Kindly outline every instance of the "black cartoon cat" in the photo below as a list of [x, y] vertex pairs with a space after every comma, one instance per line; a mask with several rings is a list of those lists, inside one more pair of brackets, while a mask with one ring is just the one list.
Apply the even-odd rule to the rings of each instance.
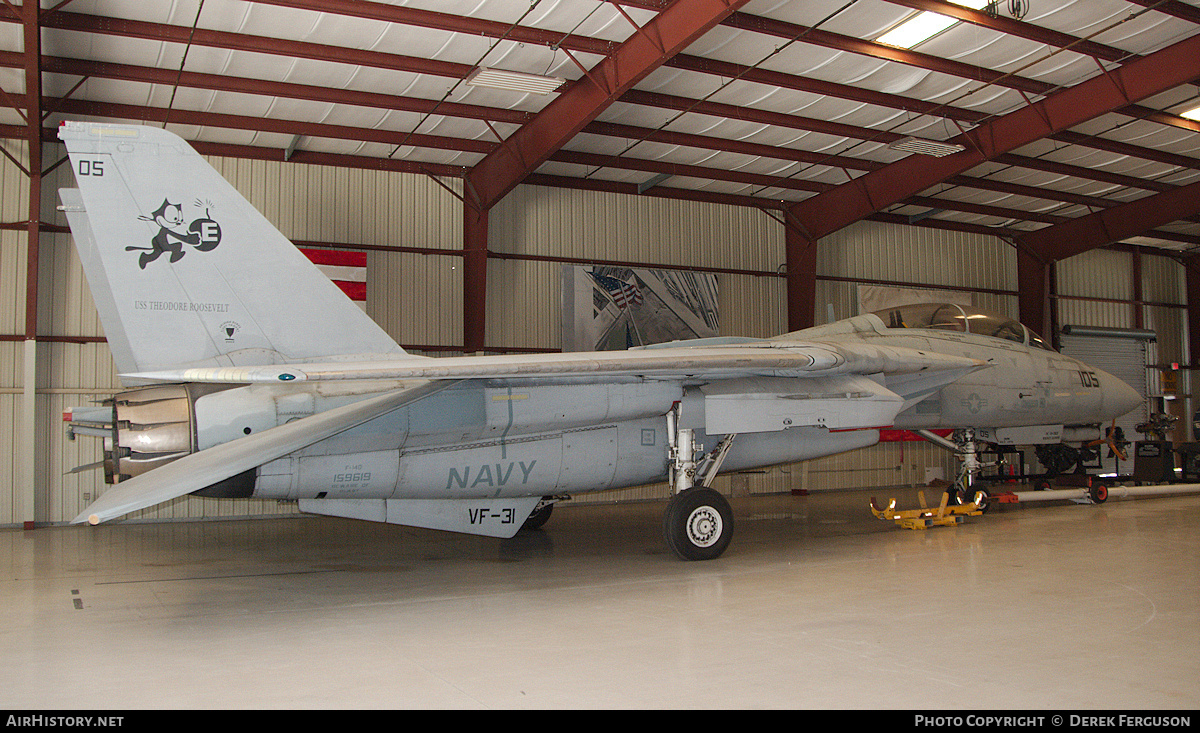
[[140, 220], [153, 222], [159, 226], [159, 232], [152, 238], [150, 247], [127, 246], [125, 251], [142, 251], [139, 260], [139, 267], [143, 269], [164, 254], [170, 253], [169, 262], [174, 263], [181, 259], [185, 253], [184, 244], [193, 245], [197, 251], [211, 251], [220, 243], [221, 231], [218, 223], [211, 219], [207, 207], [204, 216], [193, 221], [185, 229], [184, 224], [185, 219], [181, 205], [172, 203], [165, 198], [161, 206], [149, 216], [138, 216]]

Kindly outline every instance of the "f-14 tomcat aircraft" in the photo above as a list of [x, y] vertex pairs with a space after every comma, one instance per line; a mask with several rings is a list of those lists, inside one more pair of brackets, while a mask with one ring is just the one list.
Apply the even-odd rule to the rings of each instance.
[[710, 485], [718, 472], [799, 461], [873, 445], [881, 428], [964, 428], [957, 443], [970, 460], [976, 431], [1042, 425], [1056, 443], [1072, 426], [1104, 423], [1136, 407], [1138, 394], [1113, 376], [1056, 353], [1019, 322], [946, 304], [901, 308], [770, 338], [702, 339], [613, 352], [432, 358], [407, 354], [184, 141], [161, 128], [68, 122], [60, 128], [79, 187], [59, 192], [124, 388], [102, 407], [78, 408], [71, 414], [73, 432], [103, 436], [108, 489], [73, 521], [95, 524], [187, 495], [295, 500], [303, 512], [502, 537], [544, 521], [555, 501], [573, 494], [668, 481], [672, 495], [663, 521], [667, 543], [683, 559], [711, 559], [725, 551], [734, 529], [729, 503]]

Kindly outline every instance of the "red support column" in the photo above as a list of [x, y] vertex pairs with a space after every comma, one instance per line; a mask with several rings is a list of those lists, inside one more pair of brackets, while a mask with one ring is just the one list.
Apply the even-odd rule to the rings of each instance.
[[[1192, 369], [1191, 378], [1192, 390], [1195, 391], [1200, 378], [1195, 370], [1200, 369], [1200, 255], [1192, 255], [1184, 260], [1187, 304], [1188, 360]], [[1193, 398], [1194, 404], [1198, 396], [1194, 394]]]
[[1036, 332], [1048, 341], [1052, 336], [1049, 315], [1049, 266], [1025, 248], [1017, 247], [1017, 272], [1019, 320], [1028, 327]]
[[1141, 249], [1135, 248], [1132, 253], [1131, 291], [1133, 295], [1133, 322], [1134, 328], [1143, 329], [1145, 325], [1143, 300], [1144, 296], [1142, 283], [1143, 279]]
[[44, 481], [40, 481], [37, 474], [37, 456], [42, 450], [37, 441], [36, 398], [39, 257], [42, 175], [41, 83], [40, 2], [25, 0], [20, 9], [22, 18], [24, 46], [23, 54], [26, 98], [26, 119], [28, 151], [29, 197], [27, 233], [26, 288], [24, 359], [21, 435], [20, 442], [21, 485], [14, 495], [14, 513], [23, 523], [24, 529], [34, 529], [37, 523], [47, 521], [48, 499]]
[[806, 238], [792, 226], [785, 226], [786, 288], [788, 323], [788, 332], [796, 331], [815, 325], [816, 272], [816, 243]]
[[30, 344], [36, 337], [37, 322], [38, 250], [40, 234], [42, 146], [41, 111], [40, 40], [39, 3], [26, 1], [21, 7], [24, 27], [24, 67], [26, 87], [26, 101], [29, 184], [29, 201], [27, 229], [27, 245], [26, 310], [25, 337]]
[[484, 350], [486, 336], [488, 243], [488, 211], [477, 209], [469, 203], [464, 202], [463, 207], [464, 216], [463, 235], [465, 253], [463, 260], [463, 334], [464, 352], [470, 354]]
[[[1200, 412], [1200, 255], [1192, 255], [1182, 260], [1185, 270], [1185, 284], [1187, 304], [1186, 314], [1187, 322], [1187, 362], [1190, 368], [1186, 376], [1188, 388], [1187, 407], [1185, 418], [1190, 424], [1194, 412]], [[1200, 441], [1200, 426], [1192, 430], [1191, 437], [1192, 441]]]

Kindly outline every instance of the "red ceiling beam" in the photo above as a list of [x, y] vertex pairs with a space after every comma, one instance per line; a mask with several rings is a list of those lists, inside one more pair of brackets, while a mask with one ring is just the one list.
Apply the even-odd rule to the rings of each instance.
[[544, 108], [534, 119], [508, 138], [503, 145], [475, 166], [468, 176], [468, 188], [480, 209], [487, 210], [622, 95], [645, 77], [748, 1], [744, 0], [677, 0], [630, 36], [622, 45], [592, 68], [585, 77], [572, 85]]
[[990, 69], [936, 56], [824, 30], [746, 13], [736, 13], [725, 24], [732, 27], [790, 40], [798, 37], [802, 42], [840, 51], [844, 51], [886, 60], [958, 77], [1019, 90], [1035, 94], [1044, 94], [1054, 89], [1054, 85], [1037, 80], [996, 71]]
[[617, 43], [574, 34], [485, 19], [454, 15], [447, 13], [359, 0], [248, 0], [255, 3], [354, 17], [492, 38], [503, 38], [510, 41], [565, 48], [569, 50], [606, 56], [617, 48]]
[[[600, 39], [496, 21], [452, 15], [447, 13], [394, 6], [362, 0], [250, 0], [260, 3], [469, 34], [603, 55], [610, 54], [617, 44]], [[1008, 34], [1033, 40], [1106, 61], [1123, 61], [1136, 56], [1124, 50], [1013, 19], [991, 15], [942, 0], [887, 0], [901, 5], [945, 14]], [[739, 12], [731, 15], [723, 25], [763, 25], [762, 31], [785, 37], [792, 33], [804, 32], [806, 41], [880, 57], [899, 50], [884, 45], [796, 25], [778, 22]], [[1014, 87], [1042, 93], [1052, 90], [1053, 86], [1035, 80], [1005, 75], [986, 69], [913, 52], [903, 52], [903, 56], [895, 60], [928, 68], [928, 64], [945, 64], [943, 71], [978, 79], [991, 75]], [[1134, 108], [1129, 113], [1165, 124], [1196, 129], [1189, 121], [1174, 115], [1144, 108]], [[628, 3], [660, 11], [664, 2]], [[681, 56], [668, 64], [673, 66], [702, 60]], [[274, 39], [266, 39], [265, 50], [276, 43]], [[812, 85], [822, 85], [820, 80], [806, 80]], [[192, 41], [203, 44], [205, 39]]]
[[791, 210], [811, 240], [818, 239], [973, 167], [1023, 145], [1200, 77], [1200, 35], [1197, 35], [986, 123], [953, 139], [966, 147], [964, 151], [941, 158], [913, 155], [793, 206]]
[[1021, 238], [1021, 243], [1040, 255], [1045, 262], [1055, 262], [1130, 237], [1150, 232], [1153, 228], [1200, 213], [1200, 181], [1162, 193], [1153, 195], [1128, 203], [1034, 231]]
[[755, 187], [771, 187], [811, 193], [829, 190], [831, 184], [796, 178], [786, 178], [774, 175], [755, 173], [655, 160], [613, 156], [579, 151], [560, 150], [551, 154], [549, 160], [592, 168], [603, 168], [607, 167], [707, 180], [727, 181]]
[[[574, 177], [535, 173], [527, 177], [523, 184], [567, 189], [597, 191], [627, 195], [691, 201], [752, 208], [768, 211], [778, 211], [780, 207], [779, 202], [744, 195], [713, 192], [709, 191], [677, 188], [659, 185], [641, 192], [637, 184], [593, 178], [586, 179]], [[500, 256], [497, 252], [490, 256]]]
[[942, 117], [968, 123], [981, 122], [989, 117], [988, 113], [857, 87], [761, 68], [754, 68], [740, 64], [684, 54], [680, 54], [665, 64], [666, 66], [755, 83], [832, 97], [920, 114]]
[[[436, 113], [448, 116], [520, 125], [532, 119], [531, 113], [448, 102], [438, 105], [435, 101], [352, 90], [344, 90], [285, 82], [276, 82], [195, 72], [180, 72], [165, 69], [43, 56], [43, 69], [49, 72], [226, 91], [420, 113]], [[903, 136], [848, 125], [652, 93], [630, 90], [621, 100], [670, 109], [687, 109], [690, 102], [694, 112], [745, 119], [768, 124], [887, 143]], [[1088, 206], [1113, 206], [1105, 199], [963, 176], [948, 181], [958, 185]], [[1017, 156], [1005, 156], [997, 162], [1153, 190], [1164, 190], [1167, 186], [1130, 177], [1118, 177], [1081, 168], [1065, 168], [1060, 164]], [[866, 159], [853, 166], [848, 159], [827, 155], [824, 164], [856, 170], [871, 170], [882, 166]], [[1184, 156], [1172, 156], [1170, 164], [1200, 169], [1200, 161]], [[0, 52], [0, 65], [21, 66], [20, 54]], [[289, 133], [332, 137], [314, 127], [309, 132], [287, 123]], [[418, 134], [408, 141], [414, 146], [446, 148], [446, 144], [426, 144]], [[1065, 131], [1064, 136], [1083, 139], [1075, 144], [1101, 141]], [[585, 130], [606, 134], [607, 127], [593, 122]], [[781, 148], [779, 159], [792, 159], [796, 156]], [[1136, 155], [1136, 151], [1114, 150], [1123, 154]], [[487, 153], [478, 146], [464, 149]], [[234, 123], [230, 128], [243, 129]]]
[[[175, 109], [168, 115], [174, 123], [344, 140], [372, 142], [486, 154], [496, 147], [497, 143], [319, 123], [303, 122]], [[596, 167], [610, 167], [734, 182], [756, 186], [777, 186], [811, 192], [828, 191], [833, 185], [790, 180], [780, 177], [638, 159], [615, 159], [609, 156], [565, 151], [560, 151], [551, 158], [557, 161]], [[58, 113], [162, 123], [168, 116], [167, 109], [80, 100], [44, 98], [44, 106]], [[1014, 219], [1052, 224], [1068, 221], [1066, 217], [914, 195], [903, 203], [910, 205], [964, 212], [1005, 219]], [[683, 145], [720, 148], [720, 139], [593, 122], [584, 131], [602, 134], [648, 138]], [[388, 169], [460, 177], [466, 172], [464, 168], [415, 162], [407, 167], [392, 167]], [[733, 146], [739, 153], [764, 155], [789, 150], [743, 143]], [[276, 150], [265, 154], [266, 149], [253, 148], [246, 151], [231, 148], [229, 156], [277, 159]], [[295, 150], [289, 160], [311, 163], [324, 154]], [[356, 167], [380, 167], [366, 162], [381, 159], [357, 157], [352, 161]], [[42, 140], [55, 141], [54, 130], [48, 130]], [[794, 151], [802, 161], [816, 154]], [[1186, 243], [1194, 244], [1195, 240], [1184, 235], [1176, 235]], [[779, 203], [767, 202], [775, 209]], [[24, 136], [19, 130], [14, 136]], [[630, 184], [635, 194], [637, 186]]]
[[[811, 27], [739, 12], [731, 15], [722, 24], [733, 27], [789, 40], [798, 39], [803, 42], [904, 64], [957, 77], [1040, 95], [1053, 93], [1058, 87], [1035, 79], [1022, 77], [914, 51]], [[1114, 111], [1132, 117], [1192, 131], [1200, 131], [1200, 122], [1135, 104], [1130, 104]], [[624, 4], [640, 4], [622, 0]]]
[[[486, 154], [499, 145], [492, 142], [365, 128], [176, 109], [170, 112], [170, 119], [176, 123], [344, 140], [360, 141]], [[702, 136], [593, 121], [583, 132], [608, 136], [650, 140], [672, 144], [838, 166], [853, 170], [875, 170], [885, 164], [868, 161]], [[824, 192], [833, 185], [791, 181], [783, 177], [753, 174], [657, 161], [561, 151], [552, 156], [553, 160], [595, 167], [610, 167], [734, 182], [755, 186], [788, 188], [810, 192]], [[142, 106], [69, 99], [43, 98], [43, 108], [61, 114], [161, 122], [168, 117], [168, 110]], [[1065, 221], [1067, 217], [913, 195], [904, 204], [971, 213], [987, 216], [1055, 224]], [[960, 176], [952, 180], [958, 185], [1055, 201], [1070, 196], [1026, 186], [1014, 189], [990, 180]], [[1079, 201], [1063, 201], [1093, 207], [1117, 207], [1118, 202], [1096, 197], [1085, 197]], [[1162, 231], [1153, 235], [1194, 245], [1195, 238]], [[439, 166], [439, 175], [461, 176], [466, 169], [452, 166]], [[432, 172], [428, 165], [418, 163], [407, 171]], [[17, 128], [11, 135], [0, 131], [0, 137], [24, 137], [23, 129]], [[296, 162], [312, 162], [311, 156], [301, 157]], [[56, 139], [52, 132], [43, 138], [52, 142]]]
[[248, 78], [104, 62], [42, 56], [42, 68], [44, 72], [114, 79], [148, 83], [279, 97], [426, 114], [433, 113], [456, 117], [522, 125], [533, 117], [529, 113], [453, 102], [444, 102], [394, 95], [288, 82], [277, 82]]
[[[998, 86], [1040, 95], [1050, 94], [1060, 88], [1051, 83], [950, 60], [905, 49], [899, 49], [877, 42], [812, 29], [804, 37], [806, 41], [837, 50], [843, 50], [954, 76], [983, 82], [990, 86]], [[1127, 116], [1194, 131], [1200, 131], [1200, 123], [1141, 105], [1131, 104], [1114, 111]], [[748, 30], [758, 29], [762, 32], [781, 37], [790, 37], [796, 31], [785, 23], [781, 27], [774, 21], [765, 24], [757, 22], [741, 26]]]
[[[858, 127], [836, 122], [683, 97], [634, 89], [622, 96], [621, 102], [708, 115], [720, 118], [737, 119], [775, 126], [886, 143], [902, 138], [904, 135]], [[1068, 144], [1091, 148], [1125, 156], [1155, 161], [1179, 167], [1200, 169], [1200, 159], [1068, 131], [1064, 131], [1048, 137]], [[960, 121], [979, 122], [985, 120], [987, 115], [972, 112], [962, 117]], [[839, 96], [840, 89], [852, 89], [843, 85], [832, 85], [833, 96]], [[948, 114], [945, 108], [940, 114], [953, 118], [953, 107]], [[684, 54], [666, 64], [673, 66]], [[884, 95], [896, 99], [902, 104], [904, 99], [890, 95]], [[730, 68], [731, 75], [737, 75], [739, 70]], [[888, 102], [885, 106], [896, 108], [894, 103]], [[938, 114], [934, 109], [925, 113]]]
[[397, 145], [485, 154], [495, 148], [496, 143], [483, 140], [456, 138], [390, 130], [287, 120], [272, 118], [186, 110], [175, 108], [170, 110], [144, 106], [70, 99], [44, 98], [46, 108], [60, 114], [139, 120], [158, 123], [169, 121], [175, 124], [192, 125], [352, 141], [361, 143], [372, 142], [393, 146]]
[[[363, 142], [371, 142], [485, 154], [497, 147], [497, 143], [374, 129], [187, 110], [171, 110], [142, 106], [68, 99], [43, 98], [45, 108], [61, 114], [161, 122], [169, 117], [174, 123]], [[551, 159], [585, 166], [618, 168], [741, 183], [754, 186], [791, 188], [809, 192], [823, 192], [833, 185], [791, 180], [782, 177], [630, 158], [615, 159], [609, 156], [559, 150]], [[687, 135], [594, 121], [585, 128], [585, 132], [622, 137], [638, 137], [681, 145], [722, 150], [727, 142], [735, 153], [767, 156], [794, 153], [797, 160], [806, 161], [819, 154], [694, 135]], [[909, 205], [964, 212], [1005, 219], [1014, 219], [1052, 224], [1067, 221], [1066, 217], [914, 195], [904, 202]], [[847, 159], [839, 162], [855, 169], [873, 169], [884, 165]], [[461, 176], [465, 169], [438, 165], [439, 175]], [[295, 162], [312, 162], [314, 154], [296, 150], [293, 154]], [[432, 173], [433, 168], [417, 162], [406, 171]], [[42, 139], [54, 142], [54, 133], [51, 129]], [[262, 158], [264, 154], [256, 150], [253, 157]], [[979, 186], [989, 182], [979, 178]], [[770, 201], [774, 209], [780, 205]]]
[[1124, 50], [1016, 19], [969, 8], [946, 0], [885, 0], [890, 3], [918, 10], [940, 14], [1003, 33], [1107, 61], [1125, 61], [1138, 55]]
[[[754, 208], [768, 212], [781, 211], [780, 202], [733, 194], [716, 193], [707, 191], [675, 188], [659, 185], [639, 194], [637, 184], [594, 179], [587, 179], [534, 173], [523, 182], [530, 185], [597, 191], [680, 200], [693, 201]], [[925, 228], [1013, 238], [1024, 232], [1006, 227], [990, 227], [967, 223], [928, 218], [916, 223], [909, 222], [906, 217], [890, 214], [874, 214], [869, 220], [890, 224], [914, 226]], [[491, 257], [502, 257], [492, 252]]]
[[[582, 132], [636, 140], [641, 140], [785, 160], [859, 171], [880, 169], [885, 163], [833, 154], [807, 151], [784, 146], [773, 146], [736, 140], [602, 122], [592, 122]], [[994, 162], [1022, 168], [1157, 192], [1171, 190], [1174, 185], [1159, 181], [1097, 170], [1046, 159], [1009, 154], [995, 157]], [[876, 142], [890, 143], [905, 136], [893, 133], [879, 133], [869, 128], [851, 128], [849, 137], [871, 141], [878, 135]], [[978, 183], [986, 189], [987, 179], [977, 179]], [[1193, 167], [1200, 167], [1200, 160], [1193, 160]]]
[[1200, 8], [1175, 0], [1127, 0], [1130, 2], [1195, 23], [1200, 24]]
[[[347, 49], [313, 43], [201, 29], [194, 33], [188, 28], [142, 21], [115, 19], [59, 11], [45, 14], [45, 25], [53, 28], [200, 45], [231, 50], [300, 57], [336, 63], [353, 63], [370, 67], [455, 78], [460, 78], [471, 69], [465, 65], [364, 50]], [[343, 15], [527, 42], [545, 43], [570, 50], [604, 54], [616, 46], [612, 42], [499, 22], [353, 0], [255, 0], [261, 2]], [[679, 54], [664, 65], [825, 95], [968, 122], [979, 122], [987, 118], [987, 114], [804, 77]], [[1133, 145], [1072, 133], [1061, 133], [1059, 141], [1184, 167], [1200, 167], [1197, 160]], [[686, 106], [673, 108], [705, 113], [707, 107], [729, 107], [698, 100], [682, 99]], [[478, 112], [461, 115], [457, 105], [443, 103], [437, 110], [451, 116], [480, 118]], [[17, 16], [0, 4], [0, 21], [17, 22]], [[625, 102], [663, 106], [631, 98], [640, 93], [633, 89], [621, 98]], [[408, 111], [429, 110], [433, 103], [414, 101]], [[1142, 109], [1142, 113], [1150, 118], [1164, 113]], [[497, 110], [497, 115], [512, 114], [509, 110]], [[1173, 123], [1182, 119], [1169, 114]], [[877, 133], [866, 139], [879, 139]], [[739, 117], [726, 111], [725, 116]]]
[[[166, 84], [178, 81], [185, 86], [317, 100], [380, 108], [427, 110], [432, 102], [377, 94], [187, 72], [183, 74], [163, 69], [42, 57], [47, 71]], [[442, 137], [277, 120], [181, 111], [171, 113], [177, 123], [195, 119], [195, 124], [342, 139], [356, 139], [487, 154], [496, 144], [470, 140], [457, 141]], [[829, 155], [818, 160], [810, 153], [766, 146], [748, 146], [710, 138], [593, 122], [584, 131], [620, 137], [641, 137], [678, 144], [768, 156], [776, 149], [778, 159], [794, 159], [857, 170], [874, 170], [884, 164]], [[956, 185], [1078, 205], [1107, 208], [1118, 204], [1108, 199], [958, 175], [947, 182]], [[854, 137], [872, 135], [869, 129], [757, 111], [717, 104], [720, 109], [709, 110], [710, 103], [701, 103], [698, 111], [733, 116], [806, 130], [810, 123], [824, 132]], [[58, 112], [161, 121], [161, 115], [150, 109], [76, 100], [47, 100], [48, 108]], [[451, 115], [519, 124], [531, 117], [526, 113], [464, 105], [447, 104], [437, 110]], [[1099, 177], [1081, 169], [1071, 169], [1016, 156], [1002, 156], [996, 160], [1020, 166], [1046, 169], [1087, 178]], [[677, 108], [690, 100], [673, 97], [662, 103], [661, 96], [634, 91], [627, 94], [637, 103]], [[1168, 187], [1149, 184], [1142, 186], [1135, 179], [1112, 181], [1123, 185], [1164, 190]], [[15, 53], [0, 58], [0, 65], [20, 65], [22, 55]], [[639, 169], [637, 163], [608, 162], [615, 167]], [[1026, 215], [1015, 217], [1035, 221], [1053, 221], [1044, 217]], [[822, 191], [826, 189], [800, 185], [797, 190]], [[934, 208], [965, 209], [962, 205], [938, 206]], [[768, 180], [740, 182], [771, 185]], [[600, 166], [598, 157], [587, 162]], [[912, 197], [908, 203], [918, 203], [921, 199]], [[760, 114], [772, 116], [761, 120]]]
[[[192, 72], [179, 72], [153, 68], [50, 57], [43, 60], [47, 71], [156, 83], [286, 97], [424, 113], [436, 112], [448, 116], [521, 124], [531, 119], [532, 115], [517, 111], [446, 102], [439, 105], [434, 101], [348, 90], [338, 90], [286, 82], [272, 82]], [[853, 126], [770, 113], [771, 117], [763, 119], [753, 111], [728, 105], [677, 98], [664, 102], [662, 96], [633, 90], [622, 97], [622, 101], [679, 109], [692, 102], [696, 112], [761, 120], [766, 124], [777, 124], [884, 143], [900, 139], [902, 135]], [[1015, 155], [996, 160], [1011, 165], [1151, 190], [1167, 190], [1170, 185]], [[1184, 156], [1164, 154], [1159, 162], [1191, 168], [1200, 168], [1200, 160]], [[866, 160], [854, 165], [831, 155], [826, 164], [860, 170], [876, 167]], [[1113, 143], [1113, 152], [1126, 155], [1155, 152], [1120, 143]], [[1085, 146], [1102, 141], [1074, 133], [1064, 133], [1072, 138], [1071, 143]], [[786, 149], [781, 149], [780, 159], [794, 159]], [[410, 144], [422, 147], [445, 147], [440, 145], [427, 145], [414, 141]], [[8, 64], [0, 57], [0, 65]]]
[[[51, 57], [43, 57], [43, 68], [49, 72], [219, 90], [424, 113], [434, 112], [461, 118], [521, 124], [532, 118], [529, 113], [446, 102], [437, 107], [434, 101], [349, 90], [340, 90], [288, 82], [275, 82], [194, 72], [180, 72], [164, 69]], [[624, 96], [634, 103], [674, 109], [686, 109], [689, 101], [697, 105], [694, 111], [722, 116], [735, 116], [768, 124], [806, 129], [855, 138], [890, 142], [903, 136], [853, 126], [711, 103], [632, 90]], [[1165, 190], [1165, 184], [1139, 183], [1140, 179], [1111, 175], [1020, 156], [1008, 156], [998, 161], [1013, 165], [1153, 190]], [[1010, 186], [989, 180], [960, 177], [953, 182], [967, 186], [1090, 206], [1110, 206], [1104, 199], [1067, 194], [1043, 195], [1036, 189]], [[487, 153], [494, 146], [472, 145], [467, 141], [459, 149], [433, 136], [405, 136], [413, 146], [458, 149]], [[857, 170], [871, 170], [882, 165], [871, 161], [824, 155], [820, 160], [823, 164]], [[315, 126], [305, 129], [306, 123], [280, 122], [281, 132], [338, 138], [343, 136]], [[584, 131], [620, 136], [626, 133], [610, 125], [591, 123]], [[781, 148], [775, 157], [819, 162], [813, 155]], [[1200, 161], [1182, 156], [1174, 164], [1189, 167], [1200, 167]], [[0, 55], [0, 65], [19, 65], [20, 54], [10, 54], [11, 60]], [[725, 146], [706, 146], [736, 152], [745, 152], [731, 141]], [[260, 125], [243, 127], [232, 122], [220, 125], [236, 129], [265, 129]], [[376, 135], [371, 140], [397, 142], [394, 136]], [[647, 131], [647, 137], [661, 138], [672, 133]], [[767, 146], [759, 146], [757, 154], [767, 155]], [[88, 113], [74, 106], [75, 114]]]
[[143, 39], [314, 60], [461, 79], [473, 68], [463, 64], [375, 51], [284, 39], [134, 20], [57, 11], [46, 15], [44, 27], [56, 29]]
[[[834, 184], [712, 167], [674, 163], [667, 161], [615, 157], [599, 154], [562, 150], [552, 155], [550, 160], [593, 168], [614, 168], [698, 179], [729, 182], [763, 188], [776, 188], [807, 192], [824, 192], [834, 189]], [[1008, 219], [1055, 224], [1070, 220], [1063, 216], [1024, 211], [995, 206], [918, 195], [905, 199], [902, 204]], [[1193, 237], [1163, 232], [1164, 237], [1178, 236], [1184, 243], [1193, 244], [1199, 241]], [[1105, 200], [1104, 205], [1109, 207], [1119, 205], [1115, 202]]]
[[197, 141], [189, 141], [189, 145], [202, 155], [301, 164], [419, 174], [446, 177], [460, 177], [466, 173], [464, 168], [433, 163], [423, 163], [412, 161], [342, 154], [327, 153], [298, 150], [289, 154], [283, 149], [268, 147]]

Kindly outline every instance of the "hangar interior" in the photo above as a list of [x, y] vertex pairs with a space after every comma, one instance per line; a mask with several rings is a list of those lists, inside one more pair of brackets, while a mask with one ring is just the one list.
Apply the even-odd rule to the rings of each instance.
[[[1159, 376], [1168, 368], [1179, 442], [1189, 439], [1198, 293], [1196, 193], [1200, 164], [1194, 60], [1199, 10], [1186, 2], [968, 2], [867, 0], [816, 2], [437, 2], [69, 0], [0, 7], [3, 87], [3, 297], [0, 314], [0, 414], [4, 415], [0, 524], [63, 523], [104, 489], [100, 472], [70, 472], [98, 460], [96, 441], [68, 441], [58, 418], [67, 407], [109, 397], [120, 386], [58, 202], [57, 189], [75, 185], [54, 130], [63, 119], [94, 119], [167, 126], [192, 143], [287, 236], [303, 247], [365, 253], [365, 309], [406, 350], [433, 355], [553, 351], [562, 347], [562, 268], [585, 264], [679, 269], [716, 275], [721, 335], [765, 337], [858, 314], [864, 288], [900, 288], [930, 299], [967, 298], [976, 306], [1016, 318], [1052, 339], [1069, 325], [1149, 331], [1145, 394], [1165, 394]], [[886, 442], [862, 451], [720, 480], [724, 491], [747, 493], [925, 483], [927, 476], [954, 472], [953, 456], [922, 442]], [[147, 520], [291, 513], [287, 506], [188, 498], [144, 513]], [[481, 86], [472, 75], [479, 68], [545, 76], [561, 86], [549, 93]], [[971, 155], [941, 157], [908, 151], [923, 141], [962, 143]], [[926, 39], [889, 37], [931, 19], [940, 30]], [[663, 487], [650, 486], [603, 500], [660, 498]]]
[[[298, 247], [365, 255], [363, 307], [406, 351], [430, 356], [548, 352], [564, 348], [564, 268], [589, 265], [692, 271], [717, 277], [721, 336], [767, 337], [860, 314], [872, 288], [970, 304], [1017, 319], [1057, 344], [1074, 326], [1143, 333], [1147, 405], [1178, 417], [1174, 440], [1191, 441], [1200, 328], [1200, 5], [1190, 0], [300, 0], [29, 0], [0, 4], [0, 527], [27, 529], [65, 524], [105, 489], [103, 471], [72, 471], [101, 459], [97, 441], [69, 440], [60, 417], [67, 408], [112, 397], [120, 382], [56, 193], [76, 184], [55, 130], [66, 119], [164, 126], [185, 138]], [[927, 442], [897, 440], [841, 455], [717, 478], [722, 493], [765, 498], [868, 487], [911, 490], [957, 470], [954, 456]], [[430, 579], [430, 598], [457, 598], [453, 618], [466, 622], [479, 596], [489, 622], [503, 624], [514, 596], [537, 612], [536, 580], [480, 539], [453, 540], [466, 559], [501, 563], [494, 577], [444, 557], [422, 533], [406, 530], [399, 562], [459, 572], [461, 587]], [[772, 590], [736, 581], [769, 577], [789, 583], [791, 563], [808, 558], [754, 544], [740, 564], [720, 572], [661, 568], [617, 586], [661, 583], [708, 610], [753, 605]], [[138, 512], [127, 526], [144, 526], [129, 557], [210, 545], [193, 533], [198, 521], [297, 515], [294, 504], [188, 497]], [[838, 705], [831, 696], [855, 678], [860, 639], [846, 632], [828, 682], [815, 697], [741, 696], [687, 673], [666, 686], [671, 698], [637, 693], [671, 668], [628, 679], [622, 705]], [[1103, 648], [1106, 660], [1134, 659], [1125, 679], [1162, 669], [1195, 680], [1194, 587], [1163, 611], [1183, 640], [1172, 656], [1138, 657], [1146, 631], [1136, 624]], [[561, 694], [546, 672], [530, 689], [489, 696], [460, 681], [456, 693], [432, 683], [426, 698], [350, 697], [360, 705], [611, 705], [614, 698]], [[870, 555], [871, 563], [913, 562], [910, 583], [922, 583], [920, 551], [954, 557], [953, 572], [968, 576], [997, 569], [979, 559], [977, 535], [952, 540], [900, 538]], [[50, 542], [55, 558], [87, 553], [87, 569], [133, 582], [103, 548], [104, 534], [9, 541], [13, 558]], [[132, 600], [96, 591], [88, 600], [162, 617], [232, 585], [219, 583]], [[903, 673], [910, 683], [969, 683], [975, 665], [1000, 663], [1004, 639], [960, 666]], [[619, 554], [613, 573], [644, 560], [580, 512], [571, 517], [597, 543], [580, 550], [578, 565], [596, 561], [592, 547]], [[1163, 588], [1195, 561], [1195, 537], [1186, 524], [1165, 529], [1175, 553], [1153, 576]], [[329, 521], [320, 541], [348, 566], [398, 573], [392, 560], [351, 557], [348, 523]], [[633, 513], [667, 493], [660, 484], [579, 498]], [[873, 570], [838, 540], [818, 559], [827, 573], [853, 566], [849, 582], [870, 585]], [[1006, 603], [1004, 587], [991, 585], [952, 608], [964, 624]], [[328, 585], [237, 586], [257, 603], [302, 593], [329, 600]], [[1195, 706], [1194, 681], [1147, 698], [1127, 683], [1127, 704]], [[1070, 525], [1063, 515], [1006, 520], [1029, 543]], [[1085, 572], [1090, 534], [1039, 549], [1040, 556], [1067, 553], [1074, 571]], [[630, 607], [585, 617], [591, 642], [606, 621], [668, 601], [628, 594]], [[568, 603], [599, 604], [574, 578], [539, 564]], [[234, 705], [337, 704], [338, 696], [238, 698], [227, 678]], [[864, 622], [881, 624], [889, 613], [929, 623], [917, 593]], [[1056, 650], [1047, 674], [1077, 673], [1091, 662], [1071, 651]], [[1081, 675], [1065, 688], [1103, 706], [1099, 679]], [[762, 544], [784, 532], [774, 521], [799, 515], [767, 504]], [[1084, 600], [1053, 610], [1058, 633], [1089, 610]], [[182, 692], [178, 697], [120, 697], [129, 705], [204, 704]], [[674, 638], [663, 659], [685, 659], [702, 638]], [[213, 542], [256, 548], [261, 541], [224, 528]], [[271, 561], [281, 576], [318, 572], [285, 556]], [[517, 72], [510, 88], [489, 87], [480, 70]], [[803, 614], [846, 601], [818, 589]], [[315, 600], [295, 617], [324, 618], [337, 604]], [[368, 585], [345, 591], [359, 609], [375, 607]], [[1140, 574], [1141, 565], [1122, 566], [1104, 588]], [[885, 672], [903, 668], [903, 650], [876, 662]], [[1039, 644], [1037, 633], [1009, 632], [1012, 644]], [[890, 693], [859, 702], [898, 706], [905, 700]], [[849, 600], [866, 604], [888, 594], [882, 586]], [[1027, 681], [1027, 704], [1052, 704]], [[687, 628], [718, 639], [730, 626]], [[270, 541], [300, 542], [285, 524]], [[558, 85], [548, 93], [518, 86], [533, 81]], [[237, 577], [241, 560], [215, 559]], [[1030, 674], [1024, 661], [1001, 670]], [[925, 24], [925, 36], [898, 36]]]

